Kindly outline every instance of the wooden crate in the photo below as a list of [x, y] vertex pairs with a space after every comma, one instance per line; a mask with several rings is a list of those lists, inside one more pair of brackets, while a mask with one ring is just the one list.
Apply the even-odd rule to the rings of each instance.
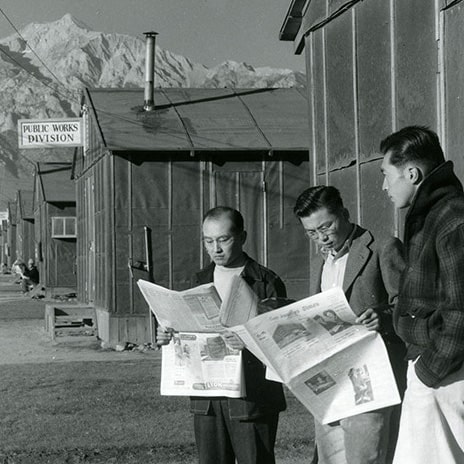
[[94, 308], [90, 306], [66, 305], [47, 304], [45, 307], [45, 329], [54, 341], [58, 337], [88, 337], [97, 335], [97, 321]]

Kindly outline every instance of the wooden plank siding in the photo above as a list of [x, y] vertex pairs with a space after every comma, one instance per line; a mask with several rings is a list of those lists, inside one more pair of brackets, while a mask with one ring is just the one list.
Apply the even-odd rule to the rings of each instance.
[[[306, 122], [307, 107], [304, 95], [297, 89], [164, 89], [158, 91], [158, 107], [150, 114], [126, 103], [141, 100], [141, 91], [87, 91], [85, 116], [88, 129], [85, 148], [75, 151], [73, 171], [77, 189], [77, 235], [78, 301], [95, 306], [100, 338], [113, 344], [124, 342], [140, 343], [149, 341], [151, 333], [148, 308], [136, 284], [137, 279], [148, 279], [142, 265], [146, 263], [145, 228], [150, 228], [154, 281], [166, 287], [181, 290], [191, 287], [191, 275], [210, 261], [201, 244], [201, 226], [204, 213], [213, 206], [226, 205], [239, 209], [244, 216], [248, 237], [244, 251], [282, 276], [291, 297], [300, 298], [308, 294], [308, 266], [309, 246], [293, 213], [295, 198], [310, 185]], [[98, 104], [93, 107], [92, 94]]]
[[352, 218], [380, 235], [401, 234], [402, 220], [381, 190], [380, 156], [378, 150], [380, 140], [390, 133], [406, 125], [416, 124], [429, 126], [440, 135], [447, 158], [455, 162], [457, 174], [464, 176], [464, 163], [462, 154], [463, 132], [460, 127], [464, 111], [462, 89], [464, 62], [461, 45], [464, 39], [464, 3], [451, 3], [440, 0], [368, 0], [356, 2], [325, 0], [313, 0], [307, 3], [299, 32], [293, 36], [294, 40], [303, 37], [308, 75], [309, 126], [312, 170], [311, 184], [325, 183], [339, 187], [350, 210]]
[[189, 288], [191, 275], [209, 261], [201, 246], [201, 223], [204, 212], [211, 207], [222, 204], [238, 207], [243, 213], [249, 237], [244, 249], [252, 256], [276, 271], [284, 280], [292, 297], [299, 298], [307, 295], [308, 275], [308, 243], [304, 238], [292, 210], [297, 195], [310, 184], [307, 152], [295, 153], [275, 153], [273, 159], [253, 160], [237, 162], [229, 155], [222, 155], [220, 164], [208, 154], [201, 160], [193, 160], [187, 152], [184, 160], [179, 160], [179, 153], [172, 155], [164, 152], [161, 160], [148, 155], [107, 156], [101, 159], [78, 180], [78, 227], [78, 279], [79, 301], [95, 305], [100, 336], [115, 341], [146, 342], [149, 333], [148, 308], [136, 285], [137, 278], [147, 278], [146, 272], [134, 269], [132, 278], [128, 266], [129, 258], [133, 263], [145, 261], [144, 226], [152, 229], [152, 240], [154, 279], [158, 284], [179, 290]]
[[440, 12], [440, 38], [443, 43], [443, 66], [442, 73], [443, 77], [444, 107], [444, 115], [443, 134], [445, 154], [454, 162], [456, 171], [461, 180], [464, 179], [464, 132], [462, 126], [464, 119], [464, 56], [463, 52], [464, 36], [464, 2], [453, 7]]

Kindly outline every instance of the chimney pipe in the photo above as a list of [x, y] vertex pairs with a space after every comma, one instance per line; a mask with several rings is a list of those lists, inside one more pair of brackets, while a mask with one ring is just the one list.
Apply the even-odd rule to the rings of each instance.
[[152, 31], [150, 32], [145, 32], [144, 34], [146, 37], [146, 46], [145, 81], [144, 104], [144, 111], [150, 111], [154, 110], [155, 106], [154, 99], [154, 75], [155, 53], [155, 42], [157, 33]]

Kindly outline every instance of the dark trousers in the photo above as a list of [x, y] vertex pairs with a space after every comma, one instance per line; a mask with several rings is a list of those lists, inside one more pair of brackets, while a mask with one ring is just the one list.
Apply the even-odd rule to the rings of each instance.
[[245, 421], [230, 419], [227, 400], [213, 400], [211, 415], [194, 414], [194, 431], [200, 464], [235, 464], [235, 460], [240, 464], [275, 464], [274, 447], [276, 437], [279, 413], [253, 420]]
[[30, 286], [35, 284], [29, 279], [27, 278], [22, 278], [21, 281], [21, 289], [24, 294], [30, 290]]

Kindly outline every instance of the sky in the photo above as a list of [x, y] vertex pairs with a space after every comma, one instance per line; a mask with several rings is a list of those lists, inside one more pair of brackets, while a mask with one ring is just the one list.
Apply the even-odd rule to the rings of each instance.
[[[276, 68], [287, 68], [304, 71], [304, 55], [294, 55], [294, 42], [283, 42], [278, 39], [280, 29], [292, 0], [2, 0], [0, 6], [13, 24], [19, 29], [32, 22], [41, 23], [54, 21], [69, 13], [86, 24], [90, 29], [108, 33], [119, 33], [143, 37], [142, 33], [148, 31], [158, 31], [157, 43], [160, 47], [187, 57], [192, 60], [210, 67], [228, 60], [248, 63], [254, 66], [270, 66]], [[0, 38], [6, 37], [14, 33], [14, 29], [0, 12]]]

